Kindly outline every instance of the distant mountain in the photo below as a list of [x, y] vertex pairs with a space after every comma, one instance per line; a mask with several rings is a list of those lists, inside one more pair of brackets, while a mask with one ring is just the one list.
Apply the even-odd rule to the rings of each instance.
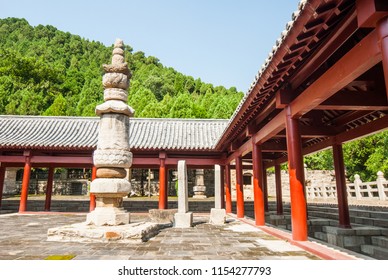
[[[103, 101], [103, 90], [101, 80], [103, 72], [101, 65], [109, 63], [113, 46], [106, 47], [101, 43], [84, 39], [79, 36], [61, 31], [54, 27], [40, 25], [33, 27], [24, 19], [12, 18], [0, 19], [0, 114], [51, 115], [84, 116], [94, 116], [95, 106]], [[237, 91], [235, 87], [227, 89], [222, 86], [214, 86], [178, 72], [172, 68], [163, 66], [157, 58], [152, 56], [146, 56], [142, 51], [134, 52], [130, 46], [126, 45], [126, 58], [129, 64], [132, 74], [128, 103], [136, 110], [135, 117], [207, 118], [229, 118], [232, 114], [244, 94]]]

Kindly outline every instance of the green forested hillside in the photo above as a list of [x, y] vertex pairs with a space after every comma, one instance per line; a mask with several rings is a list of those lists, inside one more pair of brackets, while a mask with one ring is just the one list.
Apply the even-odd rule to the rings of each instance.
[[[84, 39], [79, 36], [63, 32], [52, 26], [46, 26], [40, 25], [32, 28], [25, 19], [8, 18], [0, 20], [0, 114], [51, 115], [84, 116], [94, 116], [95, 106], [103, 101], [103, 91], [101, 79], [103, 73], [101, 65], [110, 62], [112, 46], [107, 47], [100, 43]], [[133, 75], [131, 81], [128, 103], [135, 109], [137, 117], [208, 118], [229, 118], [235, 109], [243, 94], [237, 91], [234, 87], [227, 89], [222, 86], [214, 86], [180, 73], [170, 67], [163, 66], [156, 57], [147, 56], [141, 51], [135, 52], [127, 44], [126, 49], [126, 56]]]

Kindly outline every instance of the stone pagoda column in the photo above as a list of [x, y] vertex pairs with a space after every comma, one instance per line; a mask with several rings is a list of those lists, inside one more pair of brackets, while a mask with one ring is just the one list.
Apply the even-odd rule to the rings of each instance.
[[193, 198], [202, 199], [206, 198], [206, 187], [204, 184], [204, 169], [196, 169], [195, 172], [195, 186], [193, 187], [193, 191], [194, 193]]
[[90, 192], [96, 196], [96, 209], [87, 215], [87, 223], [99, 226], [106, 225], [114, 226], [115, 225], [128, 224], [130, 219], [129, 214], [122, 207], [123, 197], [129, 193], [130, 189], [130, 183], [126, 178], [127, 173], [126, 169], [130, 167], [132, 163], [132, 156], [129, 145], [129, 119], [134, 113], [133, 109], [127, 105], [129, 81], [131, 75], [127, 64], [124, 60], [124, 46], [122, 40], [117, 39], [114, 45], [112, 60], [111, 65], [103, 65], [105, 73], [102, 80], [104, 88], [104, 103], [96, 106], [96, 114], [100, 117], [98, 143], [97, 148], [93, 155], [93, 162], [97, 169], [96, 176], [98, 177], [92, 181]]

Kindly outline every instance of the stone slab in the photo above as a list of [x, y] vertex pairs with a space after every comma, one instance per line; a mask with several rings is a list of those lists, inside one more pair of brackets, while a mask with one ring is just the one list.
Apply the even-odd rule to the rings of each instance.
[[357, 235], [363, 235], [361, 236], [369, 235], [367, 236], [376, 235], [381, 235], [381, 229], [374, 227], [357, 227], [359, 228], [355, 228], [356, 234]]
[[348, 229], [336, 227], [328, 226], [323, 226], [323, 231], [327, 233], [338, 235], [355, 235], [356, 233], [354, 229]]
[[225, 224], [226, 220], [226, 211], [227, 210], [223, 209], [212, 208], [211, 211], [210, 216], [209, 223], [216, 225], [221, 225]]
[[183, 213], [179, 213], [179, 212], [174, 215], [174, 227], [179, 228], [188, 228], [192, 227], [193, 221], [193, 213], [191, 212]]
[[388, 249], [388, 238], [383, 236], [372, 236], [372, 244], [380, 247]]
[[281, 240], [271, 240], [257, 239], [256, 242], [258, 244], [261, 246], [265, 247], [272, 251], [277, 252], [300, 252], [304, 250], [300, 248], [285, 241]]
[[152, 222], [161, 223], [171, 223], [171, 225], [174, 221], [174, 216], [177, 212], [179, 210], [175, 209], [150, 209], [149, 212], [149, 216]]
[[81, 223], [62, 226], [63, 227], [50, 228], [47, 232], [47, 241], [73, 242], [100, 243], [114, 242], [123, 243], [140, 243], [146, 241], [159, 233], [159, 225], [155, 223], [145, 222], [141, 222], [118, 226], [101, 226], [89, 225], [85, 223]]

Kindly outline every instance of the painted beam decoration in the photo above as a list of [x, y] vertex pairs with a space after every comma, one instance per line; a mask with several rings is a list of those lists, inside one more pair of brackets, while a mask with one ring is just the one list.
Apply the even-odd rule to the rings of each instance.
[[127, 64], [124, 58], [124, 45], [122, 40], [117, 39], [114, 45], [112, 60], [112, 64], [103, 66], [105, 73], [102, 80], [104, 88], [104, 103], [96, 106], [96, 114], [100, 116], [99, 129], [97, 148], [93, 155], [93, 162], [97, 169], [96, 178], [91, 184], [90, 192], [96, 196], [96, 206], [95, 210], [88, 214], [87, 223], [99, 226], [104, 225], [117, 225], [129, 223], [129, 214], [122, 207], [123, 197], [129, 193], [130, 189], [130, 183], [126, 178], [126, 169], [132, 166], [132, 155], [129, 145], [129, 118], [133, 116], [134, 110], [127, 105], [129, 81], [131, 75]]

